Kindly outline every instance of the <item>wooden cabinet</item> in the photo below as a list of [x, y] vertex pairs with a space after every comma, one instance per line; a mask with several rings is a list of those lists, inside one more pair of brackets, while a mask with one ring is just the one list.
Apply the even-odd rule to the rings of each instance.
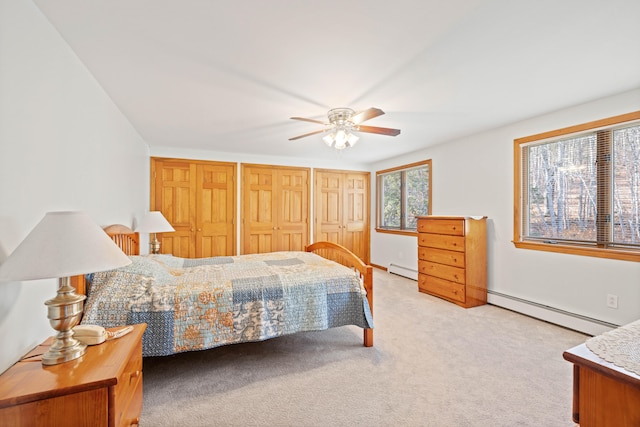
[[38, 357], [50, 347], [50, 339], [32, 351], [0, 376], [0, 426], [68, 426], [81, 427], [138, 425], [143, 403], [142, 368], [142, 335], [147, 325], [135, 325], [132, 332], [120, 338], [95, 346], [90, 346], [81, 358], [56, 365], [44, 366]]
[[272, 251], [302, 251], [309, 242], [309, 203], [310, 184], [309, 180], [310, 170], [306, 168], [287, 167], [263, 165], [241, 164], [242, 182], [242, 232], [242, 254], [274, 252]]
[[158, 234], [161, 241], [161, 252], [184, 258], [195, 258], [236, 254], [236, 229], [235, 225], [236, 205], [236, 164], [232, 163], [160, 158], [151, 158], [151, 210], [161, 211], [174, 228], [175, 232]]
[[486, 217], [424, 216], [418, 218], [418, 251], [419, 291], [440, 297], [466, 308], [485, 304], [487, 300], [487, 269], [486, 246]]
[[623, 368], [602, 359], [588, 349], [585, 343], [563, 352], [564, 359], [573, 363], [573, 421], [583, 427], [613, 426], [620, 427], [640, 426], [640, 376]]
[[328, 241], [340, 244], [353, 252], [366, 263], [369, 263], [370, 247], [370, 204], [369, 200], [370, 188], [370, 172], [363, 172], [317, 169], [315, 173], [315, 192], [314, 241]]

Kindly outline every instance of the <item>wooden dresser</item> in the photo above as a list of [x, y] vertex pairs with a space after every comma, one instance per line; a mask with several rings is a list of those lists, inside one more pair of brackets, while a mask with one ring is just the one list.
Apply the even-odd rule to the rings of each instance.
[[0, 376], [0, 426], [129, 426], [138, 424], [142, 408], [143, 393], [142, 384], [142, 337], [146, 324], [136, 325], [133, 331], [122, 337], [94, 346], [89, 346], [86, 353], [78, 359], [52, 366], [43, 366], [39, 356], [45, 352], [50, 344], [50, 339], [36, 348]]
[[430, 216], [418, 217], [418, 266], [419, 276], [418, 285], [419, 291], [440, 297], [466, 308], [486, 304], [487, 298], [487, 268], [486, 217]]

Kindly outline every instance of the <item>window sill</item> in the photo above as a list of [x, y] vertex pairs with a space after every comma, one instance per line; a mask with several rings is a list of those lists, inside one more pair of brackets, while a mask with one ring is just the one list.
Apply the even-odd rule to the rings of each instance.
[[381, 233], [382, 233], [411, 236], [417, 236], [417, 230], [398, 230], [392, 229], [376, 228], [375, 231]]
[[599, 248], [547, 243], [516, 241], [512, 241], [516, 248], [568, 254], [620, 260], [640, 262], [640, 252], [628, 250], [616, 249], [605, 249]]

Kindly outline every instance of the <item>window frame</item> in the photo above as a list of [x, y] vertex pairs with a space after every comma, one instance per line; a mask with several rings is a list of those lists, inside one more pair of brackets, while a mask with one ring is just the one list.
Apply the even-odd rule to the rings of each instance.
[[[383, 187], [381, 181], [383, 175], [395, 172], [403, 172], [423, 166], [428, 166], [428, 210], [427, 215], [431, 215], [432, 209], [432, 159], [422, 161], [404, 165], [384, 170], [376, 171], [376, 232], [403, 235], [417, 235], [417, 229], [397, 228], [389, 228], [381, 226], [382, 216], [382, 195]], [[404, 211], [406, 203], [406, 196], [405, 191], [404, 178], [401, 182], [401, 218], [407, 217]], [[403, 227], [403, 220], [401, 219], [401, 227]]]
[[559, 140], [564, 139], [574, 134], [599, 131], [610, 130], [626, 125], [633, 125], [633, 122], [640, 120], [640, 111], [620, 115], [538, 134], [516, 139], [514, 141], [514, 236], [512, 242], [516, 248], [577, 255], [640, 262], [640, 249], [613, 247], [602, 247], [577, 243], [557, 242], [547, 242], [536, 240], [528, 240], [522, 237], [522, 212], [527, 206], [521, 179], [522, 175], [522, 151], [521, 147], [536, 142], [541, 142], [545, 140]]

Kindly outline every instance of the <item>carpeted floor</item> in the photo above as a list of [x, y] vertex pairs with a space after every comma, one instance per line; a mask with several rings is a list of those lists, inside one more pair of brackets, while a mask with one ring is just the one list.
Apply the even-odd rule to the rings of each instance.
[[417, 282], [376, 270], [374, 274], [374, 316], [375, 328], [373, 349], [362, 347], [362, 329], [350, 326], [319, 332], [303, 333], [262, 342], [237, 345], [167, 357], [144, 359], [144, 405], [141, 426], [432, 426], [436, 427], [501, 426], [571, 427], [572, 365], [562, 358], [562, 351], [586, 341], [585, 335], [489, 305], [465, 310], [445, 301], [417, 292]]

